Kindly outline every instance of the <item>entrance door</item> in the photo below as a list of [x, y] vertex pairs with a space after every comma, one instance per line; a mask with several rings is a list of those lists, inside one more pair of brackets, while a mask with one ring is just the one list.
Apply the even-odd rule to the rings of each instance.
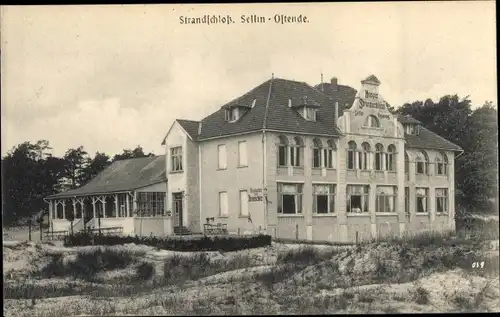
[[175, 227], [179, 227], [183, 226], [183, 194], [181, 193], [173, 193], [172, 196], [173, 207], [174, 221], [174, 225]]

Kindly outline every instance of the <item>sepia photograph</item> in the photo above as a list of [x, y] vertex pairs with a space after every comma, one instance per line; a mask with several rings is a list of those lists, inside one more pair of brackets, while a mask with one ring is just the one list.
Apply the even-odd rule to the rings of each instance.
[[3, 248], [3, 316], [11, 317], [227, 315], [395, 314], [500, 312], [499, 209], [496, 1], [377, 2], [210, 4], [61, 5], [0, 5], [2, 238]]

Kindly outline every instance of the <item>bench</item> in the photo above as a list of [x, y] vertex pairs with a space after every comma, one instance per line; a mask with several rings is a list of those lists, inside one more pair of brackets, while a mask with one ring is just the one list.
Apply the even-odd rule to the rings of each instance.
[[206, 223], [208, 224], [204, 224], [204, 234], [207, 235], [223, 235], [228, 234], [227, 228], [227, 224], [220, 224], [222, 223], [214, 224], [210, 224]]

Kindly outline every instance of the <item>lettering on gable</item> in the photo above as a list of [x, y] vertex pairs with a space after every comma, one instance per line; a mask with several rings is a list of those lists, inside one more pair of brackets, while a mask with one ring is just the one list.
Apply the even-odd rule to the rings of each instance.
[[376, 93], [372, 93], [366, 90], [365, 91], [365, 97], [367, 98], [374, 99], [378, 99], [378, 94]]
[[362, 99], [360, 99], [359, 102], [360, 108], [366, 107], [371, 108], [382, 109], [386, 109], [386, 107], [385, 103], [381, 102], [378, 102], [366, 101]]
[[356, 110], [354, 114], [356, 116], [363, 116], [363, 112], [358, 110]]
[[387, 114], [380, 114], [379, 112], [378, 117], [388, 119], [390, 119], [390, 116]]

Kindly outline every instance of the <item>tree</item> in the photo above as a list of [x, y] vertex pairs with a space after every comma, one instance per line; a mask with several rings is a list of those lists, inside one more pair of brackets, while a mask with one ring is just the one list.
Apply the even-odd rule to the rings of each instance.
[[96, 152], [96, 153], [93, 159], [88, 158], [86, 166], [83, 170], [82, 185], [86, 184], [88, 182], [96, 176], [107, 167], [111, 164], [110, 157], [104, 153]]
[[63, 158], [65, 161], [65, 170], [66, 174], [65, 177], [71, 181], [71, 188], [75, 188], [80, 186], [84, 182], [85, 176], [84, 172], [86, 165], [88, 161], [87, 156], [88, 153], [83, 149], [83, 146], [79, 146], [78, 148], [74, 149], [70, 149], [66, 151]]
[[126, 159], [143, 157], [147, 157], [154, 156], [154, 154], [153, 153], [145, 154], [142, 147], [138, 144], [136, 148], [132, 150], [128, 149], [124, 149], [122, 153], [121, 154], [117, 154], [113, 157], [113, 161], [116, 161]]

